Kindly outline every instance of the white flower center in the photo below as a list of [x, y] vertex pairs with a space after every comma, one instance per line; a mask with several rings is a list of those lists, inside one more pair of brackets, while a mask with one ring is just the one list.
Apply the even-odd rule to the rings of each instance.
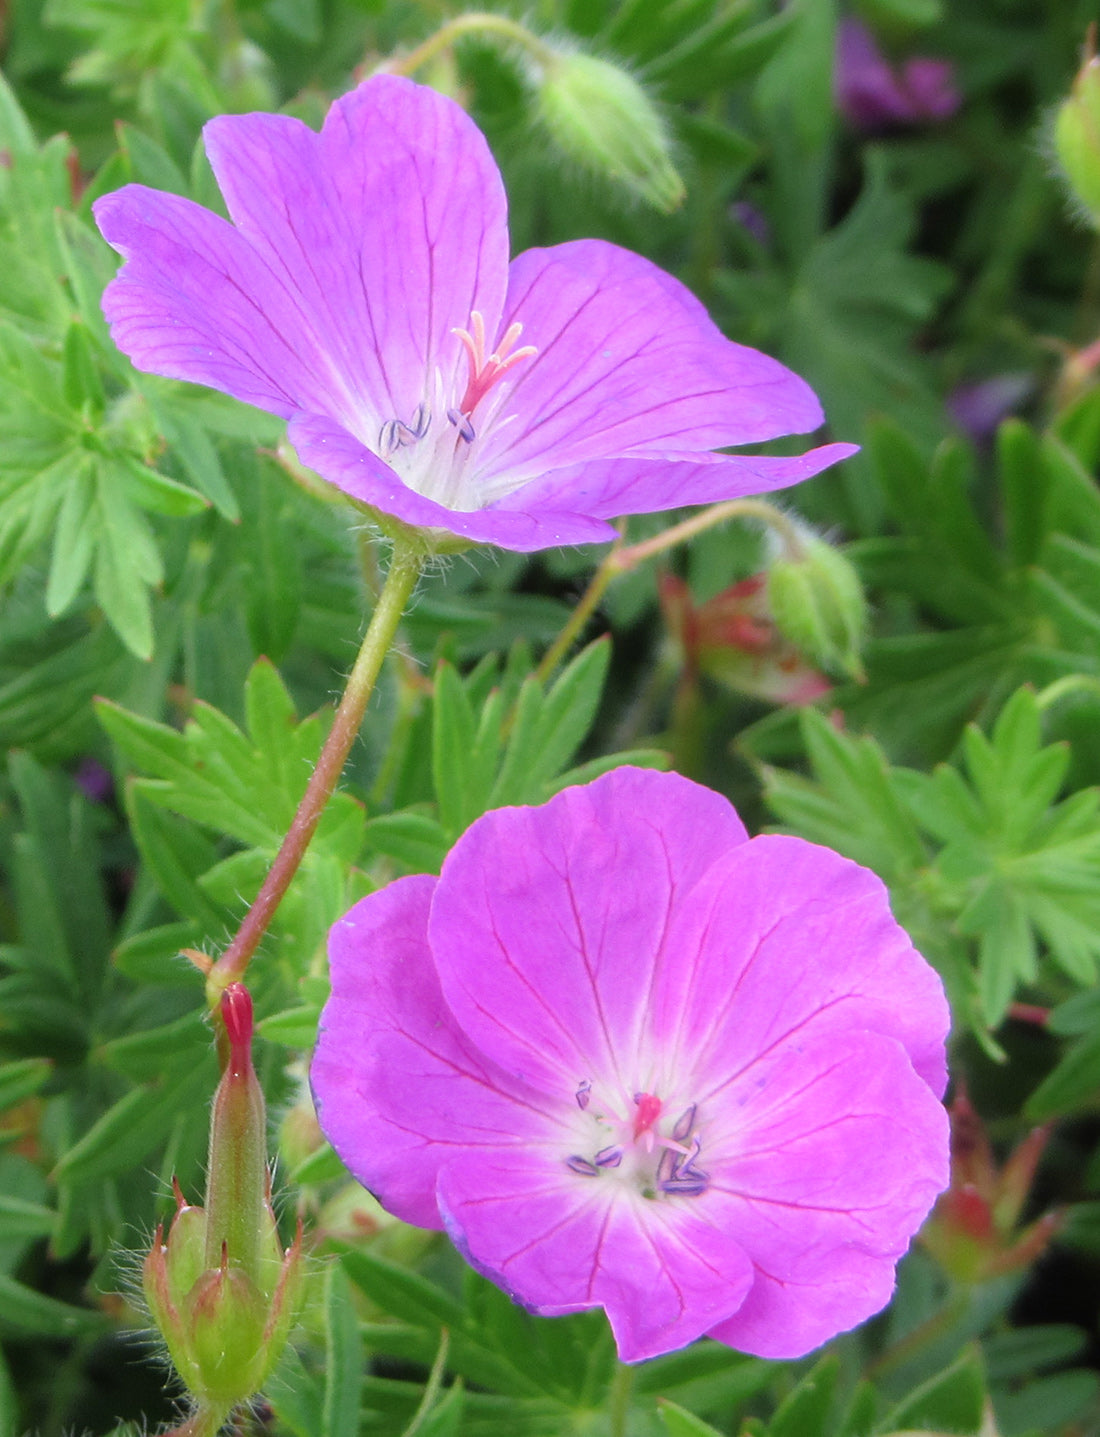
[[487, 355], [484, 316], [473, 310], [469, 330], [454, 329], [465, 350], [468, 362], [466, 386], [459, 396], [436, 370], [433, 393], [419, 403], [412, 415], [387, 419], [371, 447], [396, 471], [409, 489], [457, 511], [472, 511], [506, 495], [526, 481], [526, 476], [516, 475], [511, 482], [479, 483], [476, 456], [480, 441], [497, 420], [505, 392], [495, 388], [502, 377], [517, 364], [537, 353], [533, 345], [514, 348], [524, 328], [518, 321], [510, 325], [496, 349]]
[[594, 1092], [591, 1082], [587, 1080], [579, 1085], [574, 1098], [584, 1117], [577, 1133], [583, 1142], [582, 1150], [565, 1155], [566, 1167], [581, 1179], [612, 1178], [629, 1186], [647, 1198], [700, 1196], [709, 1186], [709, 1175], [699, 1166], [702, 1144], [695, 1103], [671, 1116], [659, 1096], [646, 1092], [635, 1092], [624, 1116]]

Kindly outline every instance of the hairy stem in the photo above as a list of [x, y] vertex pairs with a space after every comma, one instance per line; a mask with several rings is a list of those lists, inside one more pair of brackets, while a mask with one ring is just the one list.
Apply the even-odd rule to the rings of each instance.
[[388, 62], [380, 68], [384, 73], [411, 76], [443, 50], [448, 48], [465, 35], [476, 34], [501, 37], [518, 45], [542, 65], [551, 65], [556, 58], [553, 51], [533, 33], [520, 23], [505, 16], [484, 12], [473, 12], [455, 17], [407, 55]]
[[295, 816], [260, 890], [229, 947], [211, 969], [207, 981], [208, 1004], [215, 1009], [228, 983], [242, 980], [250, 960], [299, 867], [327, 803], [334, 790], [360, 726], [377, 677], [423, 566], [423, 549], [407, 539], [397, 539], [390, 568], [330, 730]]
[[608, 1427], [609, 1437], [628, 1437], [628, 1421], [635, 1373], [634, 1369], [622, 1363], [618, 1363], [609, 1387], [608, 1410]]
[[213, 1408], [200, 1404], [187, 1420], [163, 1434], [163, 1437], [216, 1437], [229, 1416], [228, 1411], [220, 1408]]
[[734, 518], [752, 518], [764, 522], [778, 534], [787, 557], [795, 561], [802, 556], [802, 542], [795, 524], [780, 510], [767, 501], [756, 498], [738, 498], [714, 505], [644, 541], [629, 546], [617, 540], [598, 567], [587, 588], [557, 637], [544, 655], [536, 670], [536, 677], [544, 684], [569, 650], [600, 602], [612, 581], [641, 563], [715, 526]]

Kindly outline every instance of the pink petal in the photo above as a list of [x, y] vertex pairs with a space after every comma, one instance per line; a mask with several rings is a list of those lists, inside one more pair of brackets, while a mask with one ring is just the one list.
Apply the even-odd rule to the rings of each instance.
[[738, 1309], [753, 1279], [752, 1268], [735, 1238], [710, 1215], [681, 1208], [663, 1210], [606, 1182], [556, 1172], [519, 1153], [457, 1159], [441, 1173], [439, 1197], [449, 1233], [471, 1263], [530, 1310], [553, 1316], [601, 1305], [606, 1309], [622, 1360], [639, 1361], [683, 1346]]
[[608, 518], [637, 513], [649, 513], [689, 505], [710, 503], [777, 490], [803, 481], [859, 451], [858, 446], [834, 443], [791, 457], [669, 453], [659, 458], [638, 457], [598, 460], [549, 472], [501, 500], [495, 508], [537, 511], [545, 506]]
[[756, 1281], [742, 1311], [713, 1329], [711, 1335], [742, 1350], [770, 1357], [796, 1357], [879, 1311], [893, 1291], [893, 1267], [949, 1179], [947, 1115], [895, 1039], [854, 1030], [788, 1039], [765, 1059], [749, 1066], [721, 1094], [722, 1123], [707, 1128], [708, 1145], [699, 1159], [710, 1167], [713, 1186], [730, 1200], [728, 1222], [757, 1269]]
[[104, 293], [103, 306], [115, 342], [140, 370], [205, 384], [285, 418], [301, 406], [333, 410], [344, 388], [296, 301], [269, 267], [226, 221], [188, 200], [138, 185], [129, 185], [96, 201], [93, 209], [102, 233], [127, 261]]
[[440, 529], [475, 543], [492, 543], [521, 553], [559, 545], [612, 541], [618, 534], [605, 520], [576, 513], [563, 513], [550, 505], [526, 513], [494, 507], [469, 511], [452, 510], [406, 486], [394, 470], [334, 420], [314, 415], [294, 415], [287, 433], [302, 462], [356, 500], [416, 527]]
[[813, 430], [823, 421], [820, 407], [808, 385], [777, 361], [725, 339], [687, 288], [644, 258], [601, 240], [582, 240], [547, 249], [527, 251], [512, 262], [503, 324], [523, 323], [522, 344], [536, 346], [537, 356], [518, 364], [492, 434], [487, 436], [481, 463], [487, 476], [519, 473], [534, 478], [546, 469], [597, 459], [669, 449], [696, 452]]
[[437, 879], [420, 875], [403, 879], [361, 901], [333, 927], [330, 937], [331, 996], [324, 1010], [311, 1075], [319, 1119], [327, 1136], [351, 1172], [395, 1215], [423, 1227], [441, 1227], [435, 1192], [440, 1168], [456, 1155], [485, 1148], [522, 1151], [534, 1144], [569, 1144], [569, 1132], [540, 1106], [540, 1100], [485, 1059], [459, 1030], [442, 998], [427, 942], [428, 911]]
[[726, 849], [745, 842], [745, 830], [725, 798], [675, 775], [621, 767], [586, 786], [566, 790], [541, 807], [504, 809], [487, 814], [460, 839], [445, 863], [432, 907], [430, 936], [443, 991], [460, 1027], [493, 1060], [525, 1080], [569, 1100], [579, 1082], [602, 1075], [629, 1091], [637, 1081], [639, 1035], [644, 1031], [660, 963], [681, 961], [665, 945], [666, 934], [686, 891]]
[[718, 861], [692, 896], [692, 904], [668, 943], [670, 953], [691, 955], [690, 961], [665, 965], [654, 1005], [654, 1042], [679, 1054], [677, 1065], [693, 1064], [697, 1072], [730, 1072], [810, 1024], [815, 1032], [864, 1028], [896, 1038], [907, 1049], [915, 1069], [939, 1097], [946, 1086], [944, 1042], [951, 1020], [941, 982], [891, 915], [887, 889], [873, 873], [828, 849], [791, 837], [762, 835]]
[[[374, 442], [380, 424], [393, 417], [409, 422], [418, 404], [432, 401], [437, 366], [446, 379], [467, 362], [453, 328], [469, 328], [471, 311], [479, 309], [492, 333], [504, 300], [508, 261], [506, 202], [500, 176], [483, 136], [461, 107], [431, 89], [395, 76], [377, 76], [335, 102], [319, 135], [291, 117], [259, 114], [216, 118], [204, 130], [207, 151], [237, 229], [298, 301], [319, 346], [345, 377], [361, 408], [358, 437]], [[302, 404], [296, 407], [339, 416], [342, 408]]]

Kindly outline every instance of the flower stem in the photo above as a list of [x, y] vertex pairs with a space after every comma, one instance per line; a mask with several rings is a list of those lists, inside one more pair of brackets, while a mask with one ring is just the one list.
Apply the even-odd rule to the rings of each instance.
[[383, 73], [410, 76], [466, 34], [481, 34], [501, 37], [517, 44], [542, 65], [551, 65], [556, 58], [553, 50], [522, 24], [505, 16], [484, 12], [471, 12], [454, 18], [443, 25], [431, 36], [407, 55], [384, 64], [380, 68]]
[[783, 512], [767, 501], [755, 498], [738, 498], [714, 505], [644, 541], [627, 546], [620, 540], [615, 542], [598, 567], [582, 597], [535, 671], [540, 682], [545, 683], [568, 651], [601, 601], [606, 590], [617, 576], [629, 572], [638, 564], [732, 518], [753, 518], [764, 522], [779, 535], [787, 556], [794, 561], [802, 557], [802, 543], [796, 526]]
[[229, 1412], [221, 1409], [200, 1405], [184, 1422], [163, 1435], [163, 1437], [216, 1437], [229, 1416]]
[[215, 1009], [226, 986], [242, 980], [250, 960], [301, 863], [327, 803], [334, 790], [360, 726], [377, 677], [423, 566], [423, 549], [410, 539], [396, 539], [391, 565], [329, 733], [289, 829], [256, 898], [229, 947], [211, 969], [207, 981], [207, 1000]]
[[610, 1384], [608, 1402], [608, 1437], [628, 1437], [628, 1423], [634, 1379], [634, 1369], [622, 1363], [618, 1363]]

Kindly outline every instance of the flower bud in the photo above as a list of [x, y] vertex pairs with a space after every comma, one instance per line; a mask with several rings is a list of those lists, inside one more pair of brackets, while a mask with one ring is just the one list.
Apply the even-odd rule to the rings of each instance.
[[1100, 228], [1100, 61], [1096, 54], [1096, 33], [1094, 25], [1090, 30], [1083, 63], [1074, 81], [1070, 96], [1061, 106], [1055, 119], [1054, 140], [1057, 157], [1072, 197], [1095, 228]]
[[1044, 1251], [1064, 1220], [1062, 1212], [1046, 1212], [1021, 1230], [1017, 1223], [1031, 1190], [1036, 1168], [1049, 1136], [1049, 1127], [1034, 1128], [1012, 1151], [1002, 1168], [998, 1169], [985, 1127], [962, 1089], [951, 1104], [951, 1185], [940, 1197], [921, 1234], [921, 1240], [947, 1274], [962, 1285], [975, 1284], [1031, 1265]]
[[1071, 195], [1093, 226], [1100, 229], [1100, 61], [1096, 54], [1096, 25], [1088, 33], [1084, 58], [1070, 93], [1054, 120], [1054, 147]]
[[213, 1104], [206, 1207], [188, 1206], [176, 1184], [177, 1211], [166, 1242], [160, 1227], [143, 1267], [143, 1283], [150, 1310], [183, 1382], [198, 1403], [226, 1412], [257, 1392], [279, 1357], [297, 1313], [302, 1285], [301, 1228], [288, 1252], [283, 1253], [270, 1200], [270, 1177], [266, 1161], [266, 1114], [262, 1092], [251, 1062], [252, 1002], [244, 986], [234, 982], [222, 994], [221, 1011], [226, 1043], [225, 1065]]
[[539, 118], [559, 150], [597, 175], [615, 180], [656, 209], [667, 213], [678, 207], [686, 194], [683, 182], [673, 165], [666, 126], [643, 88], [625, 71], [594, 56], [557, 51], [541, 66], [536, 91]]
[[862, 585], [853, 566], [836, 548], [812, 535], [800, 537], [801, 553], [798, 557], [779, 557], [768, 570], [767, 596], [775, 622], [781, 632], [810, 659], [828, 669], [839, 669], [856, 678], [861, 677], [860, 651], [866, 627], [867, 611]]
[[737, 583], [701, 604], [695, 605], [688, 585], [675, 574], [665, 573], [659, 582], [659, 595], [664, 619], [680, 650], [685, 675], [690, 679], [700, 672], [728, 689], [779, 704], [807, 704], [829, 692], [830, 684], [778, 630], [768, 602], [766, 574], [756, 574]]

